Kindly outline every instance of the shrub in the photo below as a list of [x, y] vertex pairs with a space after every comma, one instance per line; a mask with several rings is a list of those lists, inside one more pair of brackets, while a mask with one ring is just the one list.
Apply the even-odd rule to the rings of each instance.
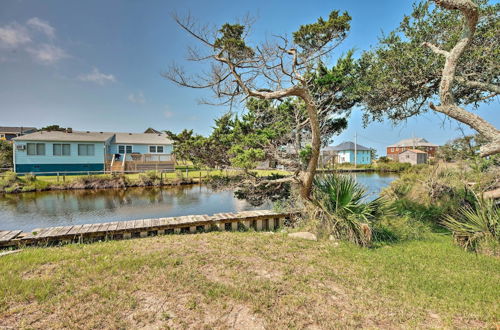
[[500, 209], [493, 200], [486, 200], [482, 198], [477, 198], [477, 203], [473, 206], [467, 206], [460, 208], [457, 215], [445, 215], [442, 224], [452, 232], [455, 240], [459, 245], [470, 251], [483, 252], [495, 255], [500, 255]]
[[431, 227], [424, 222], [421, 221], [410, 216], [391, 216], [387, 217], [384, 217], [373, 226], [373, 240], [377, 242], [395, 242], [411, 240], [418, 240], [426, 238], [431, 231]]
[[315, 179], [313, 193], [312, 197], [315, 208], [313, 216], [319, 222], [320, 230], [332, 235], [337, 238], [347, 240], [363, 246], [369, 245], [372, 237], [372, 232], [371, 225], [384, 215], [390, 215], [392, 211], [385, 199], [380, 198], [370, 201], [366, 201], [366, 191], [364, 187], [355, 181], [352, 176], [337, 175], [326, 175]]
[[16, 191], [17, 188], [11, 188], [11, 187], [19, 185], [17, 183], [18, 180], [17, 175], [15, 172], [7, 171], [9, 172], [5, 172], [1, 177], [0, 175], [0, 189], [5, 191], [8, 192]]
[[142, 185], [147, 186], [160, 185], [161, 181], [161, 178], [157, 171], [148, 171], [139, 175], [139, 183]]
[[24, 178], [24, 181], [28, 183], [32, 183], [36, 181], [36, 175], [29, 173], [31, 174], [28, 174], [24, 175], [23, 180]]

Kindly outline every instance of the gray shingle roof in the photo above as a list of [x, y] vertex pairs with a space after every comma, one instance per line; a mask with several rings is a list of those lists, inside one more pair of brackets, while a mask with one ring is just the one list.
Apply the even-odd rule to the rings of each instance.
[[433, 147], [438, 147], [438, 145], [428, 142], [426, 139], [422, 138], [408, 138], [410, 139], [405, 139], [400, 141], [395, 144], [390, 145], [387, 147], [414, 147], [412, 146], [418, 147], [422, 147], [426, 146]]
[[164, 145], [174, 143], [169, 139], [168, 139], [167, 135], [163, 133], [159, 134], [151, 133], [115, 133], [116, 138], [115, 139], [115, 143], [120, 144], [160, 144]]
[[114, 137], [115, 137], [115, 143], [120, 144], [142, 144], [165, 145], [174, 143], [163, 133], [159, 134], [151, 133], [123, 133], [105, 132], [73, 131], [71, 134], [64, 131], [41, 131], [14, 138], [15, 141], [59, 141], [78, 142], [82, 141], [93, 142], [105, 142]]
[[[353, 142], [347, 141], [349, 142], [344, 142], [336, 146], [330, 146], [323, 149], [327, 150], [341, 151], [344, 150], [355, 150], [355, 145]], [[371, 149], [361, 145], [357, 144], [357, 148], [356, 149], [361, 151], [365, 150], [366, 151], [372, 150]]]
[[105, 142], [113, 137], [114, 133], [106, 132], [91, 132], [73, 131], [72, 133], [68, 133], [64, 131], [41, 131], [33, 133], [14, 138], [13, 140], [18, 141], [57, 141], [80, 142]]

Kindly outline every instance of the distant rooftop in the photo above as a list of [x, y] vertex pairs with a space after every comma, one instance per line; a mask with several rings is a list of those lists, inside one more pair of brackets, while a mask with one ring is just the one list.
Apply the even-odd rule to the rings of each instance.
[[0, 126], [0, 131], [1, 133], [20, 134], [27, 132], [32, 132], [37, 130], [37, 128], [33, 127], [6, 127]]
[[414, 147], [412, 146], [419, 147], [427, 147], [425, 146], [432, 147], [438, 147], [438, 145], [428, 142], [426, 139], [422, 138], [411, 138], [409, 139], [405, 139], [400, 141], [395, 144], [390, 145], [387, 147]]
[[[349, 142], [344, 142], [336, 146], [329, 146], [324, 148], [323, 150], [326, 150], [331, 151], [329, 150], [336, 151], [351, 150], [355, 150], [355, 145], [353, 142], [347, 141]], [[371, 149], [361, 145], [357, 144], [356, 147], [357, 150], [363, 151], [367, 151], [371, 150]]]
[[427, 153], [427, 152], [421, 150], [415, 149], [409, 149], [407, 150], [406, 150], [400, 153], [401, 154], [409, 152], [416, 153], [428, 154]]

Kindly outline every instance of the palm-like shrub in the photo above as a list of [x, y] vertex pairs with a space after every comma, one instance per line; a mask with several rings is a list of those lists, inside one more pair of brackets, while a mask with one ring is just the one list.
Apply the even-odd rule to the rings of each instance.
[[446, 215], [441, 223], [452, 232], [455, 240], [458, 244], [468, 250], [486, 252], [496, 255], [500, 255], [500, 209], [492, 199], [486, 200], [482, 198], [477, 198], [477, 203], [473, 206], [467, 206], [460, 208], [457, 215]]
[[380, 197], [371, 201], [366, 201], [366, 189], [351, 176], [345, 175], [327, 175], [315, 178], [312, 198], [313, 202], [316, 207], [314, 216], [319, 222], [321, 229], [325, 230], [330, 234], [339, 239], [346, 239], [360, 245], [365, 246], [369, 245], [371, 241], [371, 229], [373, 222], [377, 220], [383, 215], [389, 215], [392, 211], [386, 200]]

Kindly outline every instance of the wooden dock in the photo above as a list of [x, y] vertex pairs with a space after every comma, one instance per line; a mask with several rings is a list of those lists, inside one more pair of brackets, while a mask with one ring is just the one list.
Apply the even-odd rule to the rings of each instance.
[[165, 218], [147, 219], [66, 226], [34, 229], [30, 232], [17, 231], [0, 231], [0, 247], [61, 244], [75, 242], [87, 242], [116, 239], [126, 239], [168, 234], [205, 232], [215, 230], [222, 231], [226, 230], [230, 231], [254, 229], [258, 231], [263, 230], [271, 231], [283, 226], [286, 219], [290, 218], [295, 213], [279, 213], [268, 210], [261, 210], [257, 211], [248, 211], [233, 213], [221, 213], [210, 216], [206, 215], [195, 215]]

